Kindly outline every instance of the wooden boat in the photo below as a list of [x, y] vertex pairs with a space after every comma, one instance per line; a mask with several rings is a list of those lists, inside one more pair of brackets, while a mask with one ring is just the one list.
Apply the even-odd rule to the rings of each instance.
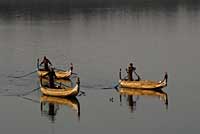
[[[67, 71], [63, 70], [55, 70], [55, 72], [57, 79], [69, 79], [72, 74], [72, 70]], [[37, 74], [38, 72], [38, 76], [42, 77], [46, 75], [46, 74], [49, 72], [42, 69], [38, 69]]]
[[[156, 81], [146, 80], [132, 81], [124, 80], [120, 79], [119, 82], [120, 87], [132, 88], [147, 89], [151, 89], [162, 88], [166, 86], [167, 86], [167, 80], [168, 76], [166, 72], [163, 80], [158, 82]], [[121, 72], [120, 73], [121, 75]]]
[[45, 95], [52, 96], [62, 97], [73, 96], [77, 96], [79, 92], [80, 84], [79, 78], [77, 78], [77, 81], [75, 87], [71, 88], [72, 87], [63, 87], [62, 85], [54, 88], [49, 88], [48, 85], [44, 86], [42, 84], [42, 80], [40, 83], [40, 88], [41, 92]]
[[138, 89], [128, 88], [121, 88], [118, 90], [121, 95], [126, 95], [141, 96], [148, 96], [157, 97], [164, 101], [165, 104], [168, 105], [168, 97], [167, 93], [164, 92], [160, 89], [153, 90], [145, 89], [140, 89], [136, 88]]
[[[69, 79], [72, 74], [73, 64], [71, 68], [69, 69], [71, 70], [67, 70], [55, 69], [57, 68], [54, 69], [57, 79]], [[39, 58], [37, 61], [37, 72], [39, 77], [41, 77], [45, 76], [48, 72], [47, 70], [41, 69], [39, 63]]]

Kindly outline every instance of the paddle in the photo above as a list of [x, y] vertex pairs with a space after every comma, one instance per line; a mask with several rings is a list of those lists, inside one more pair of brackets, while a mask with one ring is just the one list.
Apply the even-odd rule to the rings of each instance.
[[14, 78], [20, 78], [28, 76], [38, 71], [36, 70], [35, 70], [31, 72], [20, 76], [9, 76], [7, 77]]
[[23, 99], [28, 100], [35, 103], [40, 103], [40, 101], [32, 99], [32, 98], [25, 97], [23, 96], [18, 96]]
[[139, 78], [135, 81], [140, 81], [141, 79], [141, 77], [137, 74], [135, 70], [134, 71], [135, 75]]
[[33, 89], [30, 91], [24, 93], [18, 94], [12, 94], [2, 95], [5, 96], [20, 96], [18, 97], [22, 96], [25, 96], [29, 94], [38, 90], [39, 88], [40, 90], [40, 87], [36, 87], [38, 88]]
[[28, 76], [36, 72], [38, 72], [36, 71], [40, 69], [38, 68], [42, 65], [39, 65], [39, 59], [37, 59], [37, 69], [33, 71], [23, 75], [19, 76], [9, 76], [7, 77], [16, 78], [20, 78]]
[[25, 96], [29, 94], [38, 90], [39, 89], [41, 88], [39, 87], [36, 88], [28, 92], [24, 93], [20, 95], [17, 96]]

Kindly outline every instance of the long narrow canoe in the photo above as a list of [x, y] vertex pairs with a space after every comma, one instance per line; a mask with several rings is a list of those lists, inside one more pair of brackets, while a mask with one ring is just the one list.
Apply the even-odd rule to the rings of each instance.
[[158, 97], [162, 100], [163, 100], [166, 105], [168, 104], [168, 97], [167, 93], [164, 92], [160, 89], [153, 90], [145, 89], [141, 89], [125, 88], [121, 88], [118, 90], [121, 95], [127, 95], [142, 96], [147, 96]]
[[[54, 70], [57, 77], [57, 79], [69, 79], [69, 78], [72, 74], [73, 68], [73, 64], [71, 68], [70, 66], [70, 70], [68, 70], [54, 69]], [[39, 77], [41, 77], [45, 76], [48, 72], [47, 70], [41, 69], [39, 63], [39, 58], [37, 61], [37, 72]]]
[[[57, 79], [69, 79], [69, 78], [72, 74], [72, 70], [67, 71], [61, 70], [55, 70], [55, 72]], [[49, 72], [41, 69], [37, 69], [39, 70], [37, 72], [40, 77], [41, 77], [47, 74]]]
[[62, 97], [73, 96], [77, 96], [79, 92], [80, 86], [80, 84], [79, 77], [74, 88], [68, 87], [61, 87], [63, 86], [54, 88], [50, 88], [47, 86], [43, 86], [40, 82], [40, 88], [41, 92], [45, 95], [51, 96]]
[[167, 86], [167, 77], [168, 79], [167, 73], [166, 73], [163, 80], [162, 81], [158, 81], [157, 83], [157, 81], [145, 80], [133, 81], [123, 80], [119, 80], [119, 83], [120, 87], [131, 88], [147, 89], [153, 89], [162, 88], [166, 86]]

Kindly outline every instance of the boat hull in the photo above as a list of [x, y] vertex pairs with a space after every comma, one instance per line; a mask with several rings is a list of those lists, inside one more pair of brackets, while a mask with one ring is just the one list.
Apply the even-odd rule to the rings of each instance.
[[162, 88], [166, 86], [167, 86], [167, 82], [168, 76], [166, 72], [164, 78], [162, 81], [156, 82], [158, 81], [144, 80], [135, 81], [121, 80], [120, 78], [119, 83], [120, 87], [139, 89], [155, 89]]
[[[61, 71], [55, 70], [55, 72], [57, 79], [69, 79], [72, 74], [72, 73], [71, 69], [70, 71]], [[42, 70], [38, 70], [37, 72], [40, 77], [41, 77], [45, 76], [48, 72], [49, 71]]]
[[45, 95], [59, 97], [64, 97], [73, 96], [77, 96], [79, 92], [79, 84], [75, 84], [77, 85], [73, 88], [52, 88], [41, 86], [40, 88], [41, 92]]

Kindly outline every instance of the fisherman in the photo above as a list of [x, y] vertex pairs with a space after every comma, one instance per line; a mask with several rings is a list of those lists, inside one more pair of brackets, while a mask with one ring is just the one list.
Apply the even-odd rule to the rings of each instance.
[[48, 75], [49, 82], [49, 86], [50, 88], [54, 88], [55, 87], [54, 80], [57, 78], [55, 73], [54, 69], [50, 67], [49, 72], [45, 75], [43, 76], [47, 76]]
[[46, 56], [44, 56], [43, 60], [40, 64], [40, 67], [43, 63], [44, 65], [44, 70], [49, 71], [49, 67], [48, 64], [52, 65], [52, 64], [49, 59], [46, 58]]
[[128, 81], [133, 81], [134, 79], [133, 80], [133, 75], [132, 74], [134, 70], [135, 72], [136, 68], [135, 66], [134, 68], [132, 63], [130, 63], [128, 67], [128, 69], [126, 69], [126, 71], [128, 75]]
[[73, 65], [74, 64], [70, 63], [70, 70], [73, 71]]

